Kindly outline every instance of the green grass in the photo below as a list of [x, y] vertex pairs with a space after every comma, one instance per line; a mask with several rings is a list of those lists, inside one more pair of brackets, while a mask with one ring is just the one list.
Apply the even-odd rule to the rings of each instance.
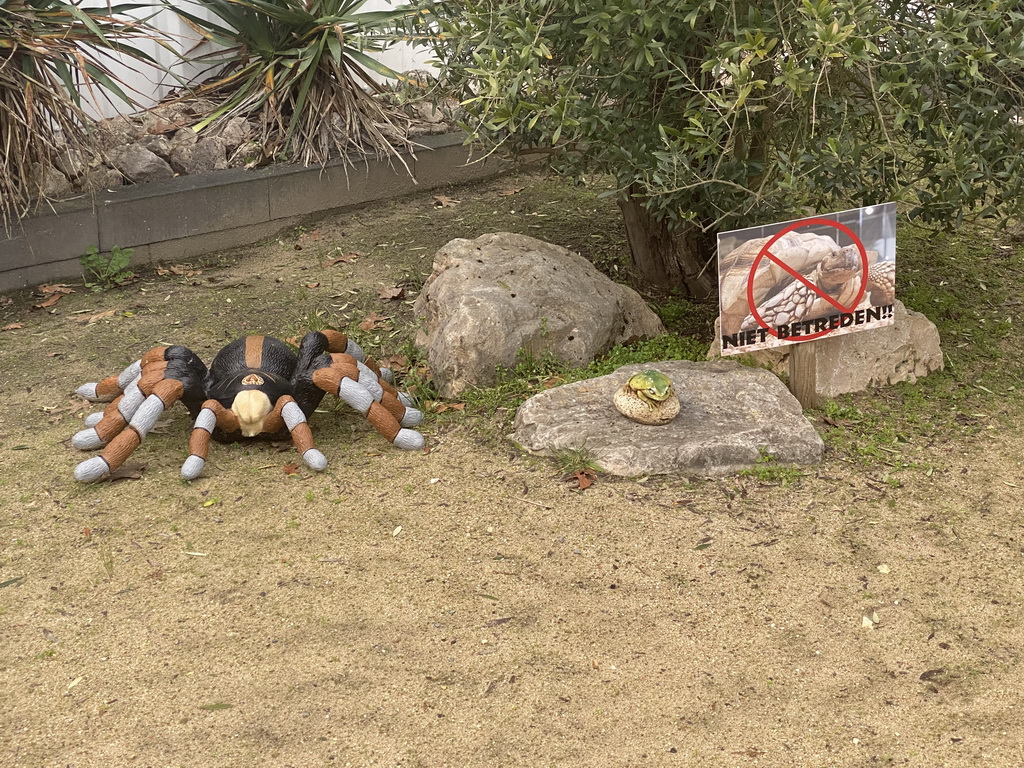
[[470, 389], [462, 396], [470, 411], [493, 413], [503, 411], [507, 415], [530, 397], [551, 387], [609, 374], [625, 365], [670, 360], [703, 360], [709, 344], [694, 337], [684, 337], [667, 334], [655, 338], [615, 347], [585, 367], [572, 367], [551, 355], [535, 356], [520, 350], [515, 366], [498, 370], [498, 383], [492, 387]]
[[739, 476], [755, 478], [759, 482], [786, 486], [796, 483], [805, 473], [798, 467], [778, 463], [774, 456], [763, 450], [761, 454], [753, 468], [741, 471]]
[[909, 309], [923, 313], [938, 328], [946, 369], [913, 382], [905, 382], [825, 403], [817, 413], [826, 421], [825, 438], [831, 451], [864, 464], [882, 463], [899, 469], [927, 469], [941, 458], [942, 448], [949, 440], [975, 436], [1012, 417], [1019, 408], [1024, 372], [1024, 355], [1012, 329], [1021, 322], [1019, 286], [1024, 270], [1024, 249], [1007, 234], [999, 235], [980, 228], [954, 233], [931, 232], [909, 225], [900, 228], [897, 235], [897, 296]]

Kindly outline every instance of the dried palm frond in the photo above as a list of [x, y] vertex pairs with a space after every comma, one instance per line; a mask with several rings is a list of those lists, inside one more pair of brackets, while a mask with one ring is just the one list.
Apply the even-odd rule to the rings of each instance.
[[218, 74], [195, 90], [198, 95], [222, 99], [221, 105], [195, 129], [220, 125], [238, 116], [257, 120], [264, 160], [285, 159], [310, 164], [323, 164], [330, 158], [356, 152], [401, 159], [398, 147], [410, 146], [405, 137], [409, 119], [375, 96], [382, 90], [366, 69], [390, 78], [402, 77], [366, 53], [381, 50], [395, 40], [394, 29], [416, 12], [408, 6], [377, 12], [360, 11], [366, 0], [205, 0], [204, 7], [218, 18], [212, 21], [179, 8], [175, 10], [202, 36], [227, 49], [201, 58], [221, 64]]
[[154, 37], [146, 21], [126, 18], [124, 14], [151, 7], [146, 3], [87, 6], [84, 0], [0, 0], [0, 225], [28, 214], [45, 196], [45, 172], [62, 157], [88, 157], [97, 152], [90, 129], [91, 121], [82, 108], [82, 93], [95, 102], [112, 97], [134, 104], [123, 83], [109, 69], [116, 53], [123, 59], [157, 64], [150, 55], [130, 44], [133, 39]]

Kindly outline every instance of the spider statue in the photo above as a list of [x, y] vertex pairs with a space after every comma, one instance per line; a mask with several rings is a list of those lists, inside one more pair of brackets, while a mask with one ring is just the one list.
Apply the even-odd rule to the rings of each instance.
[[102, 453], [78, 464], [73, 476], [84, 483], [100, 480], [122, 465], [167, 408], [180, 399], [194, 419], [188, 456], [181, 469], [183, 479], [196, 479], [204, 468], [210, 438], [229, 443], [242, 438], [283, 436], [287, 431], [306, 464], [316, 472], [326, 469], [327, 458], [315, 447], [307, 419], [327, 393], [336, 395], [362, 414], [380, 434], [401, 449], [416, 450], [424, 447], [423, 435], [409, 428], [421, 422], [424, 414], [411, 407], [411, 400], [390, 384], [390, 371], [378, 368], [346, 334], [328, 330], [305, 334], [296, 355], [284, 341], [268, 336], [247, 336], [231, 342], [216, 355], [209, 370], [196, 354], [182, 345], [155, 347], [118, 375], [79, 387], [78, 394], [94, 402], [112, 402], [102, 411], [86, 418], [87, 428], [72, 437], [72, 446], [84, 450], [103, 448]]

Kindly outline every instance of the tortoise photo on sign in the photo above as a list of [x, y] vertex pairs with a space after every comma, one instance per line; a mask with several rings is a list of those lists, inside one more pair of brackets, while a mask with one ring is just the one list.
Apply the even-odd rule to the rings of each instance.
[[893, 304], [895, 297], [895, 202], [830, 214], [723, 233], [718, 236], [721, 351], [723, 355], [743, 353], [893, 324]]

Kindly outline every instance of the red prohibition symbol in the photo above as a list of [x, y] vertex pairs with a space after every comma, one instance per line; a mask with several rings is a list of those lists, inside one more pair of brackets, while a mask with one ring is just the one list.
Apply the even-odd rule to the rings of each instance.
[[[799, 221], [789, 225], [778, 232], [761, 248], [751, 267], [748, 278], [747, 291], [748, 305], [754, 318], [760, 327], [766, 329], [771, 336], [778, 338], [778, 331], [765, 323], [756, 306], [753, 293], [754, 278], [761, 261], [766, 258], [779, 266], [823, 299], [834, 306], [841, 313], [852, 312], [860, 303], [866, 290], [868, 279], [868, 261], [866, 249], [857, 235], [847, 226], [837, 221], [821, 218], [813, 218]], [[862, 266], [859, 290], [850, 306], [843, 306], [802, 274], [771, 253], [771, 247], [782, 237], [792, 231], [813, 226], [823, 226], [832, 227], [846, 234], [857, 248], [860, 255]], [[799, 336], [800, 341], [812, 340], [827, 334], [836, 329], [829, 328], [816, 333]]]

